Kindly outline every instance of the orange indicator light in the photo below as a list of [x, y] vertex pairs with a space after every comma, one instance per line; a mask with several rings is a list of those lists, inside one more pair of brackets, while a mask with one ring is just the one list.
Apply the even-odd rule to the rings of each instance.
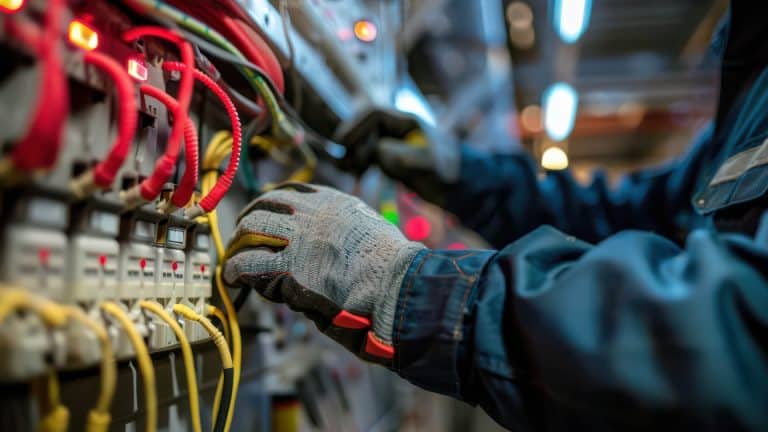
[[97, 32], [79, 20], [74, 20], [70, 22], [68, 29], [68, 37], [70, 42], [76, 46], [87, 51], [92, 51], [98, 47], [99, 41], [99, 36]]
[[377, 36], [377, 29], [376, 25], [372, 22], [367, 20], [360, 20], [355, 23], [353, 28], [356, 38], [361, 41], [369, 43], [374, 41]]
[[11, 13], [19, 11], [23, 6], [26, 0], [0, 0], [0, 11]]
[[133, 59], [129, 59], [127, 68], [128, 70], [128, 74], [135, 79], [142, 82], [148, 80], [148, 70], [141, 60]]

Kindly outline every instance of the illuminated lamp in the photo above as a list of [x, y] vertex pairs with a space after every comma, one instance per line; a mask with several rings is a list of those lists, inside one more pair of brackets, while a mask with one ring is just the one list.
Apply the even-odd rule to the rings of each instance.
[[560, 141], [564, 140], [569, 136], [573, 129], [578, 108], [578, 95], [575, 89], [571, 86], [563, 82], [552, 84], [545, 92], [543, 106], [544, 128], [548, 136], [555, 141]]
[[81, 21], [77, 20], [74, 20], [70, 22], [68, 29], [68, 38], [71, 43], [76, 46], [87, 51], [93, 51], [99, 46], [99, 36], [96, 31]]
[[18, 12], [24, 6], [25, 0], [0, 0], [0, 11], [8, 13]]
[[395, 225], [399, 225], [400, 220], [399, 213], [397, 207], [395, 203], [390, 201], [382, 203], [380, 207], [381, 214], [385, 220], [390, 222]]
[[360, 20], [355, 23], [353, 27], [353, 31], [357, 39], [363, 42], [369, 43], [375, 41], [378, 32], [376, 26], [373, 22], [366, 20]]
[[142, 82], [148, 80], [148, 70], [142, 61], [137, 59], [132, 58], [128, 60], [127, 70], [129, 75], [135, 79]]
[[569, 164], [568, 156], [564, 150], [558, 147], [551, 147], [546, 149], [542, 155], [541, 164], [544, 169], [551, 170], [562, 170], [567, 168]]
[[566, 43], [571, 44], [579, 40], [588, 27], [592, 5], [592, 0], [555, 0], [554, 11], [554, 26], [561, 39]]
[[425, 216], [414, 216], [406, 221], [404, 228], [405, 235], [410, 239], [416, 241], [422, 241], [426, 239], [430, 236], [432, 227], [431, 228], [431, 223]]

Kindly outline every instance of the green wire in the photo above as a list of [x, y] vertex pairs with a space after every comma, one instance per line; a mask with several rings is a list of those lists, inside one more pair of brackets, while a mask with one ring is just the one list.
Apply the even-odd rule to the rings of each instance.
[[[128, 1], [145, 7], [189, 30], [207, 39], [242, 60], [247, 60], [239, 50], [218, 32], [195, 18], [159, 0], [130, 0]], [[247, 80], [253, 89], [262, 96], [272, 118], [272, 133], [277, 137], [290, 139], [295, 133], [295, 128], [279, 108], [278, 102], [266, 81], [260, 76], [248, 68], [241, 65], [235, 66]]]

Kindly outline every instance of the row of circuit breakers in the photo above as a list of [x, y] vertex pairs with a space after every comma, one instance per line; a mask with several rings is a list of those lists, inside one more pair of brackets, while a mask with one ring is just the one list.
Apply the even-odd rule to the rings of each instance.
[[[137, 304], [141, 300], [151, 299], [163, 305], [171, 313], [173, 304], [182, 303], [204, 316], [212, 295], [213, 254], [209, 226], [184, 217], [178, 212], [169, 215], [158, 211], [154, 201], [126, 213], [116, 194], [131, 174], [139, 178], [148, 175], [156, 158], [162, 153], [163, 136], [169, 129], [165, 107], [148, 99], [142, 99], [140, 123], [152, 119], [156, 128], [140, 124], [144, 131], [136, 134], [135, 145], [142, 148], [143, 162], [139, 163], [134, 153], [130, 156], [117, 176], [112, 189], [81, 201], [73, 200], [64, 187], [84, 162], [82, 149], [89, 148], [89, 157], [102, 158], [115, 134], [108, 81], [83, 64], [78, 50], [94, 41], [93, 28], [106, 30], [99, 34], [101, 46], [125, 59], [131, 56], [130, 45], [118, 45], [107, 30], [120, 31], [125, 15], [111, 13], [112, 5], [102, 2], [70, 2], [86, 8], [96, 8], [90, 17], [109, 11], [75, 33], [69, 25], [69, 44], [63, 54], [72, 87], [102, 94], [95, 107], [81, 110], [86, 114], [70, 116], [68, 128], [104, 128], [104, 140], [93, 139], [84, 144], [74, 141], [69, 133], [63, 143], [56, 167], [43, 176], [1, 189], [2, 248], [0, 282], [25, 289], [61, 304], [77, 305], [93, 318], [107, 323], [98, 306], [106, 300], [116, 301], [124, 307], [152, 350], [160, 350], [179, 344], [171, 328], [160, 320], [149, 319]], [[51, 335], [36, 316], [19, 315], [0, 323], [0, 379], [18, 380], [38, 375], [47, 370], [52, 352], [56, 366], [78, 367], [96, 364], [100, 356], [98, 340], [85, 329], [70, 328], [68, 333]], [[162, 71], [157, 65], [128, 61], [131, 76], [162, 88], [166, 86]], [[116, 358], [128, 358], [135, 354], [126, 335], [114, 326], [108, 326]], [[25, 57], [0, 24], [0, 46], [5, 56]], [[199, 325], [185, 325], [184, 330], [190, 342], [207, 340], [209, 336]], [[45, 3], [28, 0], [24, 7], [32, 10], [27, 15], [38, 18], [44, 14]], [[16, 88], [20, 98], [30, 105], [41, 88]], [[0, 73], [0, 87], [13, 86], [7, 72]], [[17, 102], [8, 99], [0, 101], [1, 110], [13, 109]], [[0, 129], [19, 128], [5, 117], [0, 123]], [[13, 72], [21, 75], [41, 73], [27, 67]], [[80, 12], [68, 11], [69, 20]], [[13, 93], [5, 88], [0, 98]], [[10, 1], [20, 7], [24, 1]]]

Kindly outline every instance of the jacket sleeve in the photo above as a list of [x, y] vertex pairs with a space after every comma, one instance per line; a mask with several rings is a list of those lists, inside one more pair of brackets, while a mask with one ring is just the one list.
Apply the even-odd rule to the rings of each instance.
[[622, 232], [593, 247], [549, 227], [541, 227], [500, 251], [424, 251], [413, 261], [401, 289], [394, 327], [396, 355], [393, 367], [401, 376], [424, 388], [480, 405], [502, 425], [513, 430], [645, 430], [681, 428], [687, 430], [768, 430], [768, 251], [745, 237], [721, 236], [702, 229], [692, 232], [683, 248], [659, 236], [643, 232]]
[[611, 234], [626, 229], [652, 230], [666, 237], [684, 239], [680, 233], [690, 231], [690, 220], [694, 215], [689, 200], [696, 188], [700, 170], [710, 148], [712, 128], [708, 126], [696, 139], [692, 148], [684, 158], [662, 167], [639, 172], [625, 177], [616, 188], [610, 188], [604, 175], [597, 174], [590, 185], [583, 186], [576, 182], [568, 171], [550, 172], [540, 179], [537, 167], [527, 155], [493, 155], [466, 148], [462, 150], [461, 174], [459, 182], [452, 187], [444, 207], [459, 218], [464, 225], [476, 231], [495, 247], [500, 248], [543, 224], [551, 225], [567, 233], [588, 241], [599, 241]]

